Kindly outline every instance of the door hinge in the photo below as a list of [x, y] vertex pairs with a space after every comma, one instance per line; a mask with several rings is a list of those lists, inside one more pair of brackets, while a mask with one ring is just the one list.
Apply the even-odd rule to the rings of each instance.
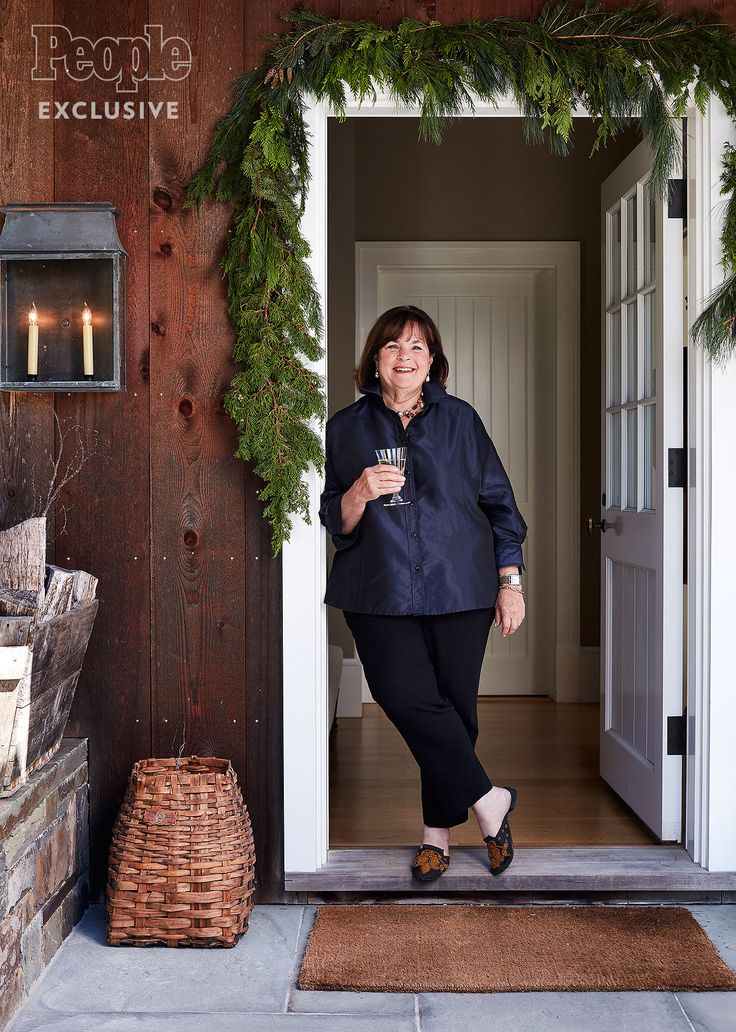
[[685, 450], [684, 447], [668, 448], [668, 487], [681, 487], [683, 488], [687, 486], [687, 474]]
[[681, 716], [667, 716], [667, 755], [685, 755], [686, 749], [686, 712]]
[[668, 217], [686, 219], [686, 179], [668, 179]]

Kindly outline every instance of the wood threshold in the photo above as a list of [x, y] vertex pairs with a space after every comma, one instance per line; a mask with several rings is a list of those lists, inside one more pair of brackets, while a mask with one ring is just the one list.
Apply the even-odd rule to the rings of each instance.
[[491, 876], [485, 848], [454, 846], [451, 850], [451, 865], [441, 878], [426, 884], [414, 879], [408, 868], [416, 848], [399, 847], [366, 849], [361, 847], [329, 849], [327, 863], [317, 872], [286, 872], [284, 888], [288, 891], [391, 891], [430, 892], [440, 889], [444, 892], [488, 891], [493, 892], [568, 891], [637, 891], [736, 890], [736, 872], [710, 872], [694, 863], [683, 847], [678, 845], [516, 848], [513, 864], [500, 876]]

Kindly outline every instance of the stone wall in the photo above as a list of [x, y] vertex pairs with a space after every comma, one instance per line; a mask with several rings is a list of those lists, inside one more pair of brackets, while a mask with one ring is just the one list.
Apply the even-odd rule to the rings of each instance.
[[89, 825], [87, 739], [63, 739], [60, 750], [9, 799], [0, 799], [0, 1030], [4, 1026], [88, 905]]

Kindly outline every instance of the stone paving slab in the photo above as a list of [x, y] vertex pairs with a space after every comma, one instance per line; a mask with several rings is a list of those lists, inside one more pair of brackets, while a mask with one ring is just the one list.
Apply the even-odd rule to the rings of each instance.
[[645, 1030], [649, 1032], [693, 1032], [673, 993], [637, 992], [515, 992], [491, 994], [470, 994], [447, 993], [419, 994], [421, 1032], [448, 1032], [452, 1029], [473, 1029], [479, 1032], [502, 1029], [541, 1032], [619, 1032], [623, 1029]]
[[677, 993], [678, 998], [691, 1024], [691, 1031], [700, 1032], [733, 1032], [736, 1028], [736, 992], [708, 992], [706, 993]]
[[[677, 997], [695, 1032], [736, 1032], [736, 992], [678, 992]], [[689, 908], [711, 939], [725, 961], [736, 971], [736, 906], [731, 904], [708, 906], [693, 905]]]
[[293, 979], [298, 931], [304, 915], [302, 906], [274, 905], [253, 908], [249, 921], [249, 929], [233, 949], [214, 949], [107, 946], [105, 938], [105, 914], [103, 906], [91, 907], [54, 962], [29, 999], [38, 1002], [51, 1011], [74, 1014], [103, 1012], [196, 1013], [242, 1012], [282, 1012]]
[[372, 1015], [274, 1014], [249, 1013], [245, 1014], [159, 1014], [154, 1017], [147, 1013], [127, 1014], [104, 1014], [62, 1015], [48, 1013], [45, 1017], [37, 1014], [32, 1022], [25, 1021], [12, 1026], [13, 1032], [324, 1032], [394, 1032], [416, 1032], [414, 1019]]
[[698, 905], [694, 904], [687, 907], [703, 928], [720, 953], [725, 962], [736, 971], [736, 905], [732, 904]]

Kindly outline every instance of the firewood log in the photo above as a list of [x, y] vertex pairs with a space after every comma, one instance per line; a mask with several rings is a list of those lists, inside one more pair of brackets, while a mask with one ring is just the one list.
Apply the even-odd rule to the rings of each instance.
[[0, 532], [0, 588], [7, 590], [17, 590], [35, 593], [37, 607], [43, 602], [44, 590], [46, 553], [46, 517], [32, 517], [15, 526]]
[[47, 565], [47, 579], [44, 600], [38, 611], [38, 624], [69, 610], [72, 605], [72, 595], [76, 572], [55, 566]]
[[72, 607], [89, 603], [95, 599], [98, 578], [82, 570], [74, 571], [74, 584], [72, 594]]
[[18, 589], [0, 588], [0, 616], [36, 616], [38, 611], [39, 597], [37, 592]]

